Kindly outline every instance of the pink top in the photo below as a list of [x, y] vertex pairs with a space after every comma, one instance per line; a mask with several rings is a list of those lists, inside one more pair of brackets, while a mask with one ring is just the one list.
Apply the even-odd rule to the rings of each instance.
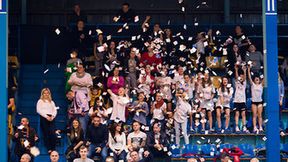
[[[124, 78], [121, 76], [116, 77], [112, 76], [111, 75], [108, 79], [107, 86], [114, 94], [118, 94], [118, 90], [120, 87], [124, 87], [125, 81], [124, 83]], [[114, 84], [113, 85], [112, 80], [117, 81], [118, 84]]]

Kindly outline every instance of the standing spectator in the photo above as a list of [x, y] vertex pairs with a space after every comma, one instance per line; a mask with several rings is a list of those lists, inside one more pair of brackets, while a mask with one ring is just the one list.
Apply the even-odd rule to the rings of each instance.
[[40, 98], [37, 103], [37, 112], [40, 116], [40, 126], [43, 134], [44, 144], [45, 145], [47, 149], [49, 154], [54, 150], [55, 150], [56, 144], [55, 125], [55, 119], [57, 114], [57, 110], [55, 104], [52, 99], [50, 90], [47, 88], [43, 88], [45, 89], [42, 89]]
[[[234, 44], [232, 48], [233, 49], [229, 51], [227, 56], [228, 62], [227, 66], [228, 70], [231, 70], [234, 74], [235, 72], [235, 68], [234, 70], [235, 64], [242, 64], [245, 60], [245, 53], [241, 53], [237, 44]], [[230, 78], [232, 79], [235, 77]]]
[[28, 154], [26, 153], [22, 155], [20, 161], [21, 162], [31, 162], [31, 156]]
[[176, 144], [179, 145], [180, 145], [180, 130], [181, 128], [182, 132], [184, 138], [185, 144], [189, 144], [189, 138], [187, 134], [187, 122], [188, 124], [187, 116], [189, 116], [190, 120], [191, 128], [192, 126], [192, 118], [191, 105], [187, 101], [189, 98], [188, 94], [183, 91], [184, 90], [179, 90], [176, 95], [177, 99], [176, 109], [174, 111], [174, 123], [176, 135]]
[[115, 42], [113, 41], [111, 41], [109, 45], [109, 47], [104, 58], [104, 62], [111, 68], [109, 69], [113, 69], [114, 68], [116, 64], [120, 64], [120, 63], [117, 58], [118, 55]]
[[93, 48], [93, 52], [95, 59], [95, 75], [98, 76], [99, 76], [100, 72], [103, 68], [103, 62], [106, 51], [107, 46], [105, 46], [104, 40], [103, 33], [99, 33], [98, 35], [98, 39], [97, 42], [94, 43]]
[[68, 82], [68, 81], [73, 73], [77, 71], [77, 66], [78, 64], [82, 64], [82, 60], [77, 57], [78, 55], [78, 50], [72, 50], [71, 55], [70, 53], [70, 58], [67, 62], [65, 72], [66, 82], [65, 89], [67, 93], [71, 88], [71, 86]]
[[89, 150], [88, 157], [92, 158], [93, 160], [94, 156], [101, 156], [102, 161], [106, 161], [105, 160], [107, 156], [107, 149], [106, 145], [108, 141], [108, 130], [106, 126], [102, 124], [101, 125], [101, 120], [99, 116], [95, 115], [91, 117], [92, 121], [92, 122], [88, 129], [86, 137], [88, 142], [86, 143], [90, 144], [89, 146]]
[[259, 131], [262, 132], [263, 132], [263, 126], [262, 128], [263, 121], [262, 117], [263, 107], [263, 99], [262, 101], [263, 88], [264, 80], [261, 81], [260, 77], [256, 76], [252, 80], [251, 73], [251, 66], [248, 66], [248, 78], [251, 85], [252, 101], [251, 110], [252, 108], [253, 118], [253, 132], [256, 133], [258, 132], [257, 125], [256, 127], [257, 121], [257, 116], [258, 118]]
[[38, 136], [34, 128], [30, 127], [29, 124], [29, 120], [26, 118], [22, 118], [21, 120], [21, 124], [16, 131], [14, 135], [13, 141], [15, 141], [15, 149], [14, 151], [18, 158], [20, 159], [23, 154], [30, 154], [30, 148], [34, 146], [35, 146], [36, 141], [38, 140]]
[[78, 19], [76, 29], [72, 34], [72, 44], [73, 48], [74, 48], [78, 50], [79, 58], [83, 60], [85, 60], [85, 58], [87, 55], [87, 48], [89, 41], [89, 35], [86, 30], [84, 21]]
[[87, 17], [83, 11], [82, 12], [79, 4], [75, 4], [74, 7], [73, 13], [71, 19], [70, 18], [70, 23], [76, 23], [80, 20], [84, 21], [82, 22], [87, 22]]
[[161, 55], [159, 53], [155, 53], [154, 50], [153, 44], [152, 44], [147, 47], [147, 49], [148, 51], [143, 53], [141, 56], [140, 63], [140, 67], [142, 67], [148, 65], [153, 66], [155, 70], [156, 68], [156, 66], [162, 63]]
[[119, 68], [117, 67], [116, 66], [113, 70], [113, 76], [110, 76], [108, 77], [107, 86], [108, 89], [112, 89], [110, 90], [115, 94], [117, 94], [120, 87], [124, 87], [125, 85], [124, 77], [120, 76], [119, 75]]
[[82, 91], [78, 91], [74, 92], [73, 91], [69, 91], [66, 96], [69, 101], [71, 101], [71, 103], [69, 106], [68, 110], [69, 116], [71, 120], [76, 119], [77, 119], [80, 121], [81, 127], [83, 130], [84, 134], [86, 133], [88, 121], [89, 121], [89, 117], [88, 115], [89, 109], [88, 96], [84, 93]]
[[129, 88], [129, 90], [137, 88], [137, 67], [139, 63], [139, 60], [136, 56], [135, 58], [136, 54], [136, 51], [132, 49], [131, 49], [130, 53], [130, 57], [127, 62], [126, 65], [128, 73], [127, 78], [126, 78]]
[[117, 16], [114, 17], [114, 21], [118, 20], [119, 23], [130, 23], [134, 21], [134, 17], [136, 16], [134, 11], [130, 8], [130, 4], [128, 3], [123, 3], [122, 6], [122, 8], [118, 11]]
[[73, 162], [95, 162], [93, 160], [87, 157], [88, 153], [88, 148], [84, 146], [81, 146], [80, 148], [79, 155], [80, 153], [80, 158], [75, 159]]
[[162, 127], [166, 126], [165, 125], [165, 116], [167, 112], [167, 106], [163, 99], [163, 95], [162, 97], [161, 93], [157, 92], [155, 97], [156, 99], [152, 104], [150, 112], [152, 115], [152, 120], [154, 121], [158, 121], [160, 122]]
[[125, 114], [126, 106], [129, 102], [129, 97], [126, 93], [125, 95], [125, 89], [122, 87], [121, 86], [118, 90], [118, 95], [114, 94], [109, 88], [107, 91], [110, 95], [113, 102], [113, 107], [112, 114], [110, 118], [110, 120], [115, 121], [115, 120], [119, 120], [123, 122], [126, 122], [126, 119]]
[[50, 154], [50, 161], [53, 162], [58, 162], [59, 160], [59, 153], [56, 151], [52, 151]]
[[246, 37], [241, 27], [242, 26], [237, 25], [235, 28], [235, 35], [233, 41], [235, 45], [236, 43], [240, 50], [240, 53], [245, 53], [247, 50], [249, 44], [251, 44], [250, 39], [249, 41], [248, 37]]
[[77, 119], [73, 119], [71, 127], [66, 131], [67, 135], [70, 142], [69, 142], [70, 144], [67, 149], [65, 153], [66, 155], [66, 157], [69, 162], [73, 162], [73, 161], [77, 156], [78, 158], [78, 154], [80, 146], [83, 145], [84, 141], [84, 132], [82, 128], [81, 127], [80, 121]]
[[206, 61], [205, 59], [206, 57], [204, 44], [205, 38], [205, 33], [203, 32], [199, 33], [198, 33], [196, 38], [197, 40], [196, 44], [194, 45], [196, 48], [197, 49], [196, 54], [196, 58], [197, 58], [196, 62], [198, 65], [198, 69], [202, 68], [200, 67], [205, 68], [206, 66]]
[[108, 115], [109, 115], [106, 108], [103, 104], [102, 100], [100, 99], [103, 97], [96, 97], [95, 99], [95, 103], [93, 107], [90, 108], [89, 113], [88, 113], [90, 117], [91, 117], [96, 115], [101, 118], [101, 122], [102, 124], [106, 124], [107, 123]]
[[243, 132], [247, 132], [246, 123], [246, 90], [246, 67], [244, 66], [242, 66], [242, 73], [239, 77], [238, 70], [239, 70], [237, 64], [235, 67], [235, 88], [234, 102], [235, 116], [235, 130], [236, 132], [240, 132], [239, 125], [239, 119], [240, 113], [241, 111], [243, 130]]
[[260, 75], [262, 70], [261, 66], [263, 65], [263, 55], [260, 53], [262, 52], [256, 51], [256, 47], [252, 44], [250, 45], [249, 46], [249, 55], [246, 55], [246, 59], [245, 57], [246, 63], [247, 61], [251, 68], [251, 70], [252, 72], [257, 75], [257, 74]]
[[154, 76], [151, 75], [151, 67], [150, 65], [146, 65], [145, 71], [143, 70], [142, 70], [140, 75], [138, 79], [139, 84], [138, 87], [139, 88], [140, 88], [139, 92], [144, 92], [145, 95], [148, 100], [151, 94], [153, 94], [154, 87], [155, 83], [154, 85], [155, 80]]
[[114, 160], [117, 161], [121, 160], [126, 161], [126, 150], [125, 152], [126, 146], [126, 136], [124, 132], [123, 125], [123, 123], [121, 122], [116, 122], [111, 125], [109, 133], [109, 140], [108, 138], [109, 147], [113, 154]]
[[168, 140], [165, 133], [161, 133], [161, 124], [157, 122], [154, 122], [152, 126], [153, 130], [147, 135], [147, 146], [149, 150], [153, 157], [165, 158], [165, 160], [166, 162], [170, 162], [171, 160], [167, 153], [168, 151]]
[[229, 126], [230, 120], [230, 102], [232, 98], [233, 94], [233, 89], [229, 83], [229, 81], [227, 77], [222, 77], [222, 82], [220, 87], [218, 90], [218, 98], [216, 106], [216, 116], [218, 125], [218, 129], [222, 131], [221, 119], [221, 115], [224, 110], [225, 116], [225, 131], [227, 131]]
[[[184, 82], [184, 68], [182, 66], [178, 66], [177, 68], [177, 72], [174, 74], [173, 83], [174, 84], [179, 84], [179, 83], [183, 84], [184, 84], [185, 80]], [[180, 82], [178, 83], [176, 82]]]
[[90, 89], [88, 88], [91, 87], [93, 85], [92, 78], [90, 74], [85, 72], [85, 68], [84, 68], [83, 64], [78, 64], [77, 69], [77, 71], [73, 73], [68, 81], [68, 85], [69, 83], [72, 87], [71, 88], [72, 91], [77, 92], [75, 91], [79, 92], [80, 91], [86, 95], [89, 96]]
[[170, 76], [166, 75], [168, 74], [168, 71], [166, 67], [164, 66], [163, 65], [161, 72], [160, 71], [161, 75], [161, 76], [156, 79], [156, 83], [157, 87], [161, 88], [160, 89], [160, 91], [163, 95], [163, 98], [166, 103], [167, 103], [167, 107], [170, 112], [172, 109], [172, 97], [171, 86], [173, 81]]
[[284, 96], [285, 90], [284, 83], [280, 75], [280, 73], [278, 73], [278, 80], [279, 94], [279, 102], [280, 110], [282, 110]]

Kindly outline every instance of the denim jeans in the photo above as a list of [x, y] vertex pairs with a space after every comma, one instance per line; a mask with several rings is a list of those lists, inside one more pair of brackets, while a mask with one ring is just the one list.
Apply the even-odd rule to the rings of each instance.
[[96, 156], [96, 157], [100, 157], [102, 162], [105, 162], [105, 160], [108, 155], [107, 156], [108, 150], [108, 148], [106, 146], [102, 148], [101, 153], [96, 153], [95, 149], [100, 146], [91, 143], [89, 147], [89, 150], [88, 157], [92, 159]]

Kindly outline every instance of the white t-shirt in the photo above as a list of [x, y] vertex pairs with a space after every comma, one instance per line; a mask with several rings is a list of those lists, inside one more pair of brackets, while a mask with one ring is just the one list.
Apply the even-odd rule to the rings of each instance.
[[235, 81], [235, 85], [236, 89], [235, 91], [234, 102], [237, 103], [246, 103], [246, 79], [243, 83], [243, 85], [240, 81], [236, 80], [238, 81]]
[[190, 104], [188, 102], [184, 102], [181, 98], [178, 98], [178, 100], [175, 111], [174, 116], [174, 120], [178, 122], [179, 123], [183, 123], [187, 121], [187, 118], [188, 114], [192, 113], [191, 112], [191, 108], [192, 108]]
[[211, 85], [207, 86], [206, 85], [204, 89], [204, 87], [202, 88], [203, 98], [204, 100], [208, 100], [212, 99], [212, 94], [216, 93], [215, 92], [215, 89], [212, 83]]
[[145, 141], [146, 141], [147, 137], [147, 136], [144, 132], [140, 131], [137, 135], [135, 132], [131, 132], [128, 136], [127, 139], [132, 141], [131, 142], [131, 143], [139, 147], [140, 147], [142, 142]]
[[[153, 113], [153, 119], [163, 120], [165, 118], [164, 113], [164, 111], [166, 108], [167, 107], [165, 101], [162, 106], [159, 108], [154, 108]], [[154, 104], [155, 106], [155, 103]]]
[[263, 87], [262, 84], [258, 84], [258, 85], [254, 83], [252, 83], [251, 88], [252, 98], [252, 102], [262, 102]]
[[[230, 101], [232, 97], [233, 93], [233, 88], [231, 88], [233, 87], [229, 88], [229, 94], [228, 92], [228, 88], [224, 90], [224, 91], [223, 93], [221, 88], [218, 89], [218, 97], [219, 95], [218, 99], [217, 106], [221, 106], [230, 108]], [[223, 97], [223, 103], [221, 103], [220, 97]]]

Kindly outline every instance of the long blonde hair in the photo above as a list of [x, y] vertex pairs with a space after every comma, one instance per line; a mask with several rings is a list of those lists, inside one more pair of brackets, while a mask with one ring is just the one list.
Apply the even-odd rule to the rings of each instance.
[[43, 88], [41, 92], [41, 94], [40, 99], [44, 101], [44, 94], [43, 96], [44, 92], [44, 91], [48, 91], [49, 95], [48, 97], [48, 101], [51, 102], [52, 100], [51, 92], [50, 92], [49, 88]]

